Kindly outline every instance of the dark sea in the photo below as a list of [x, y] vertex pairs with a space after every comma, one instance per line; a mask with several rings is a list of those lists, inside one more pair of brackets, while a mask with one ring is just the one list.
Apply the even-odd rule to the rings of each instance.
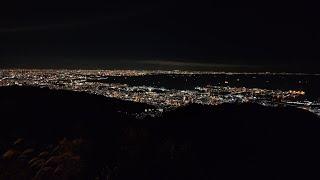
[[251, 88], [256, 88], [274, 90], [281, 90], [285, 91], [290, 90], [301, 90], [306, 92], [306, 98], [310, 100], [320, 100], [320, 75], [302, 74], [275, 74], [268, 73], [264, 74], [160, 74], [140, 76], [106, 76], [101, 79], [97, 80], [89, 80], [92, 81], [98, 81], [104, 83], [115, 83], [126, 84], [130, 86], [147, 86], [161, 88], [183, 90], [191, 90], [196, 87], [217, 86], [242, 87]]

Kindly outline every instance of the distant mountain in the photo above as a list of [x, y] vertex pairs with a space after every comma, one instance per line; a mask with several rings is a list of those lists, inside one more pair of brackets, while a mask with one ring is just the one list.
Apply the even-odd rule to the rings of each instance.
[[124, 101], [76, 92], [44, 89], [31, 87], [0, 87], [0, 111], [1, 115], [0, 138], [0, 152], [4, 155], [0, 161], [0, 179], [132, 179], [287, 179], [298, 178], [309, 179], [319, 177], [320, 148], [318, 144], [320, 137], [320, 120], [316, 115], [300, 109], [279, 107], [274, 108], [253, 104], [225, 104], [218, 106], [209, 106], [193, 104], [168, 112], [157, 118], [135, 119], [130, 113], [140, 112], [152, 106], [143, 104]]

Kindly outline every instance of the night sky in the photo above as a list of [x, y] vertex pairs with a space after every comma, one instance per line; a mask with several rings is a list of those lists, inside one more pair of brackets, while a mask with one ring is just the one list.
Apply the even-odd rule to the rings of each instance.
[[113, 2], [84, 4], [68, 1], [70, 3], [52, 4], [39, 4], [27, 2], [1, 6], [0, 17], [0, 68], [60, 68], [109, 69], [171, 69], [239, 71], [269, 71], [320, 72], [319, 64], [320, 34], [319, 22], [320, 15], [317, 4], [304, 1], [297, 2], [291, 1], [196, 1], [192, 3], [173, 1], [146, 2], [120, 1]]

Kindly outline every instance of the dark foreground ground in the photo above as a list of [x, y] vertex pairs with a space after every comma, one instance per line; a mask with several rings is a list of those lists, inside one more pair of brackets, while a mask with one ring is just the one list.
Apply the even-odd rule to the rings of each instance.
[[316, 179], [320, 177], [320, 149], [319, 145], [320, 137], [320, 119], [314, 115], [305, 111], [291, 108], [273, 108], [250, 104], [236, 105], [228, 104], [217, 106], [190, 105], [165, 114], [161, 117], [155, 118], [136, 119], [128, 114], [142, 111], [150, 106], [143, 104], [128, 102], [82, 93], [25, 87], [1, 87], [0, 92], [0, 151], [1, 155], [0, 166], [0, 180], [83, 180], [97, 179], [101, 180], [146, 179], [158, 180], [177, 179], [288, 179], [296, 178], [305, 179]]

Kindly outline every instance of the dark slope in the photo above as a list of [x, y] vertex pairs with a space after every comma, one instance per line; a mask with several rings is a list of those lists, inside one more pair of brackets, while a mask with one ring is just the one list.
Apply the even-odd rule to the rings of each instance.
[[[70, 149], [79, 152], [75, 154], [82, 156], [85, 166], [92, 165], [91, 167], [87, 167], [81, 171], [75, 179], [79, 179], [80, 176], [85, 179], [93, 173], [96, 173], [95, 169], [105, 163], [99, 154], [109, 154], [111, 159], [116, 148], [109, 148], [117, 143], [116, 138], [122, 128], [123, 124], [129, 124], [136, 119], [130, 114], [144, 112], [144, 108], [152, 108], [152, 106], [144, 104], [131, 102], [84, 93], [61, 90], [51, 90], [46, 88], [24, 87], [12, 86], [14, 87], [0, 87], [0, 120], [1, 124], [0, 129], [0, 153], [2, 154], [11, 149], [18, 150], [22, 152], [31, 148], [35, 150], [35, 154], [39, 154], [48, 150], [50, 152], [56, 149], [60, 149], [59, 153], [53, 153], [55, 158], [67, 153], [71, 153], [69, 149], [74, 146], [73, 141], [82, 141], [81, 145]], [[17, 145], [13, 142], [21, 138], [25, 141]], [[63, 145], [64, 138], [68, 138], [67, 144]], [[0, 162], [0, 173], [7, 170], [1, 168]], [[47, 156], [45, 160], [49, 160], [51, 156]], [[7, 179], [2, 177], [0, 175], [0, 179]], [[58, 176], [57, 179], [62, 179]], [[20, 177], [15, 179], [22, 179]]]
[[[319, 152], [320, 124], [319, 118], [314, 115], [303, 110], [292, 108], [273, 108], [252, 104], [244, 104], [240, 105], [228, 104], [214, 107], [198, 105], [191, 105], [166, 114], [163, 118], [169, 126], [163, 127], [169, 137], [175, 137], [176, 142], [185, 146], [191, 141], [193, 149], [187, 157], [196, 154], [196, 158], [190, 161], [189, 165], [196, 169], [200, 167], [201, 171], [197, 174], [201, 174], [210, 179], [232, 179], [236, 178], [255, 179], [282, 179], [319, 177], [318, 173], [320, 156]], [[179, 166], [185, 166], [187, 163], [179, 164]]]
[[[33, 177], [40, 179], [64, 179], [93, 179], [97, 177], [101, 179], [246, 179], [282, 179], [319, 177], [318, 171], [320, 159], [318, 143], [320, 136], [320, 122], [318, 117], [306, 111], [292, 108], [273, 108], [250, 104], [236, 105], [228, 104], [217, 106], [190, 105], [165, 114], [157, 119], [150, 119], [138, 120], [117, 111], [126, 111], [137, 112], [143, 110], [147, 105], [116, 100], [82, 93], [33, 88], [15, 87], [0, 88], [1, 122], [1, 152], [6, 154], [0, 162], [0, 172], [6, 172], [0, 179], [13, 179], [13, 173], [19, 179], [29, 179]], [[19, 137], [25, 139], [24, 145], [16, 141], [13, 145], [7, 144]], [[25, 155], [27, 148], [33, 148], [33, 154]], [[50, 153], [46, 156], [39, 155], [44, 152]], [[52, 163], [52, 159], [59, 163]]]
[[24, 87], [12, 86], [14, 87], [0, 87], [0, 102], [2, 130], [13, 132], [12, 129], [16, 129], [21, 132], [17, 132], [18, 136], [24, 130], [32, 130], [26, 133], [29, 135], [40, 133], [57, 133], [65, 136], [67, 132], [71, 130], [71, 126], [78, 125], [86, 128], [88, 126], [93, 122], [98, 124], [110, 121], [115, 121], [119, 119], [128, 119], [130, 114], [144, 112], [144, 108], [152, 108], [152, 106], [144, 104], [125, 101], [112, 98], [107, 98], [102, 96], [92, 95], [85, 93], [60, 90], [51, 90], [46, 88]]

